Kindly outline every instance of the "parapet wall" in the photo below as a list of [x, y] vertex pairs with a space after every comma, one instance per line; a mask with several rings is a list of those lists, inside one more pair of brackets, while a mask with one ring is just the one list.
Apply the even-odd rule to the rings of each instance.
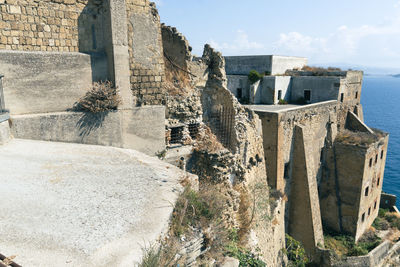
[[[101, 22], [101, 17], [97, 18], [93, 17], [100, 14], [100, 8], [102, 1], [94, 0], [79, 0], [75, 1], [67, 0], [44, 0], [40, 1], [32, 0], [4, 0], [0, 2], [2, 17], [0, 24], [0, 29], [2, 34], [0, 38], [0, 49], [31, 51], [51, 51], [74, 52], [85, 50], [91, 50], [96, 45], [92, 43], [92, 48], [87, 47], [80, 47], [80, 43], [88, 45], [88, 42], [81, 40], [84, 35], [91, 39], [92, 35], [96, 35], [96, 27], [94, 21]], [[85, 35], [88, 31], [91, 35]]]
[[131, 88], [137, 99], [137, 104], [141, 105], [160, 104], [164, 104], [162, 84], [165, 79], [165, 75], [161, 29], [160, 19], [155, 5], [147, 0], [126, 0], [127, 10], [128, 40], [130, 75]]
[[[30, 0], [2, 0], [0, 4], [1, 11], [0, 32], [0, 50], [16, 51], [79, 52], [90, 54], [93, 72], [99, 74], [92, 80], [111, 80], [119, 87], [124, 99], [124, 108], [128, 108], [135, 104], [163, 104], [162, 83], [165, 77], [160, 21], [155, 5], [147, 0], [109, 0], [105, 1], [97, 0], [46, 0], [42, 1]], [[132, 95], [132, 91], [136, 98], [136, 102]]]
[[14, 137], [24, 139], [87, 144], [119, 147], [124, 148], [134, 149], [152, 156], [165, 149], [165, 109], [161, 106], [151, 106], [147, 107], [134, 108], [131, 110], [124, 110], [102, 113], [63, 112], [44, 114], [18, 115], [11, 118], [11, 130]]
[[73, 104], [85, 95], [86, 91], [91, 87], [93, 74], [91, 66], [91, 58], [88, 54], [64, 52], [30, 52], [8, 51], [4, 50], [0, 52], [0, 73], [4, 73], [4, 93], [6, 108], [9, 109], [12, 115], [63, 111], [73, 107]]

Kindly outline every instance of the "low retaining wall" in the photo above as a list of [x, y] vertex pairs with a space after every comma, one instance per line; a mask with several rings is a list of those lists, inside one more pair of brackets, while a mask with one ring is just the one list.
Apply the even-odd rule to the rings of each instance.
[[383, 192], [381, 194], [380, 204], [380, 208], [393, 210], [393, 206], [394, 208], [396, 206], [397, 196], [392, 194], [388, 194]]
[[86, 91], [92, 86], [92, 64], [90, 55], [80, 53], [38, 52], [25, 52], [0, 50], [0, 73], [4, 75], [3, 81], [4, 95], [6, 104], [6, 108], [10, 110], [11, 114], [25, 114], [64, 111], [72, 107], [75, 102], [85, 95]]
[[349, 257], [341, 261], [334, 264], [332, 265], [335, 267], [375, 267], [382, 266], [383, 262], [387, 259], [390, 254], [389, 251], [391, 250], [392, 244], [390, 241], [384, 241], [384, 242], [373, 250], [368, 254], [364, 256], [353, 257]]
[[15, 115], [11, 117], [11, 131], [15, 138], [37, 140], [100, 145], [134, 149], [152, 156], [165, 149], [165, 110], [163, 106], [144, 106], [146, 107], [135, 108], [131, 110], [125, 110], [95, 114], [78, 112], [65, 112], [38, 114], [20, 115]]
[[6, 143], [10, 140], [11, 137], [9, 125], [9, 123], [6, 119], [6, 121], [0, 121], [0, 145], [2, 145]]

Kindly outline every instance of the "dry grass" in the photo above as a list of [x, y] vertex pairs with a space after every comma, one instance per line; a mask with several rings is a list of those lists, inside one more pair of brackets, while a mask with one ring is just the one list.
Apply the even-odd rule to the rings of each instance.
[[197, 138], [197, 141], [195, 145], [194, 149], [198, 151], [206, 151], [209, 153], [216, 153], [220, 151], [225, 149], [223, 145], [219, 142], [218, 138], [214, 135], [209, 127], [205, 126], [204, 125], [204, 130], [200, 132]]
[[300, 70], [304, 71], [315, 72], [338, 72], [342, 71], [342, 69], [334, 67], [327, 67], [329, 68], [319, 67], [305, 66]]
[[343, 130], [338, 134], [336, 138], [336, 142], [353, 145], [364, 146], [366, 146], [378, 141], [379, 139], [379, 135], [376, 135], [364, 132], [355, 132], [347, 130]]
[[92, 89], [86, 93], [84, 97], [81, 98], [78, 102], [74, 104], [73, 111], [79, 111], [95, 113], [103, 112], [112, 110], [116, 110], [121, 102], [121, 100], [117, 93], [117, 90], [110, 81], [104, 82], [94, 83]]
[[166, 80], [164, 84], [164, 87], [167, 93], [172, 96], [184, 96], [190, 91], [187, 89], [191, 88], [190, 77], [188, 73], [172, 65], [170, 61], [169, 61], [166, 57], [164, 61], [165, 63], [165, 72]]

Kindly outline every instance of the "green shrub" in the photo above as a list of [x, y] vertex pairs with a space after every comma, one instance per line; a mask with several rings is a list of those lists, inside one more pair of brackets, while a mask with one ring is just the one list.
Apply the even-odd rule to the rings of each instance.
[[378, 212], [378, 216], [382, 218], [384, 218], [386, 214], [388, 211], [389, 210], [385, 209], [380, 208]]
[[332, 232], [326, 231], [330, 233], [324, 236], [325, 240], [325, 246], [329, 249], [334, 250], [337, 255], [342, 256], [359, 256], [366, 255], [381, 243], [382, 240], [372, 231], [367, 231], [359, 240], [357, 244], [352, 236], [347, 235], [339, 234]]
[[282, 99], [280, 99], [278, 103], [280, 105], [287, 105], [288, 103], [286, 100]]
[[104, 82], [94, 83], [92, 88], [76, 103], [74, 104], [73, 111], [79, 111], [95, 113], [104, 112], [112, 110], [116, 110], [118, 106], [121, 102], [121, 100], [117, 93], [117, 90], [110, 81]]
[[368, 254], [368, 250], [360, 246], [355, 245], [357, 246], [352, 247], [349, 251], [347, 255], [348, 256], [361, 256], [366, 255]]
[[390, 226], [390, 225], [387, 221], [386, 219], [379, 217], [377, 217], [374, 221], [372, 225], [375, 229], [380, 230], [388, 230]]
[[238, 245], [239, 241], [238, 229], [232, 229], [229, 235], [229, 238], [230, 242], [225, 249], [226, 250], [226, 254], [239, 260], [239, 266], [244, 266], [265, 267], [266, 265], [259, 257], [258, 255], [253, 253], [246, 249], [242, 248]]
[[152, 247], [142, 249], [143, 251], [143, 257], [140, 264], [136, 265], [139, 267], [164, 267], [177, 266], [177, 261], [175, 257], [178, 251], [174, 250], [177, 248], [173, 247], [167, 247], [163, 245], [159, 246], [150, 246]]
[[283, 250], [283, 252], [287, 255], [289, 262], [290, 260], [290, 265], [288, 266], [306, 266], [306, 264], [310, 262], [309, 261], [304, 248], [300, 242], [296, 240], [292, 237], [287, 234], [286, 235], [286, 246]]
[[252, 84], [262, 79], [263, 77], [263, 75], [259, 73], [255, 70], [251, 70], [249, 74], [248, 73], [248, 78], [249, 80]]

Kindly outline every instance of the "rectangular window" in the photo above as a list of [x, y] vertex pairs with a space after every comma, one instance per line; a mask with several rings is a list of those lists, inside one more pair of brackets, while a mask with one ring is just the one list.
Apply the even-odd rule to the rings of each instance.
[[342, 103], [344, 100], [344, 93], [341, 93], [340, 100]]
[[377, 200], [375, 200], [374, 205], [374, 210], [376, 210], [377, 204]]
[[378, 159], [378, 155], [376, 155], [375, 160], [375, 165], [377, 163]]
[[182, 142], [183, 137], [183, 133], [184, 127], [183, 126], [181, 127], [175, 127], [171, 128], [171, 131], [169, 143], [172, 144], [181, 144]]
[[369, 207], [368, 212], [368, 216], [370, 216], [371, 212], [371, 207]]
[[242, 98], [242, 88], [237, 88], [237, 98], [240, 99]]
[[358, 97], [358, 90], [355, 94], [355, 99], [359, 98]]
[[378, 177], [377, 184], [378, 187], [380, 184], [380, 177]]
[[310, 100], [311, 102], [311, 90], [304, 90], [304, 100], [309, 102]]
[[366, 221], [365, 220], [365, 213], [363, 213], [361, 219], [362, 222]]
[[282, 90], [278, 90], [278, 100], [281, 100], [282, 98]]
[[365, 196], [368, 196], [369, 192], [369, 187], [366, 187], [365, 190]]
[[384, 150], [382, 150], [381, 153], [381, 159], [383, 159], [384, 154]]
[[372, 167], [372, 163], [373, 159], [371, 158], [369, 162], [369, 167]]
[[189, 133], [192, 139], [197, 139], [199, 132], [200, 124], [198, 123], [191, 123], [193, 124], [189, 124], [188, 129], [189, 127]]

